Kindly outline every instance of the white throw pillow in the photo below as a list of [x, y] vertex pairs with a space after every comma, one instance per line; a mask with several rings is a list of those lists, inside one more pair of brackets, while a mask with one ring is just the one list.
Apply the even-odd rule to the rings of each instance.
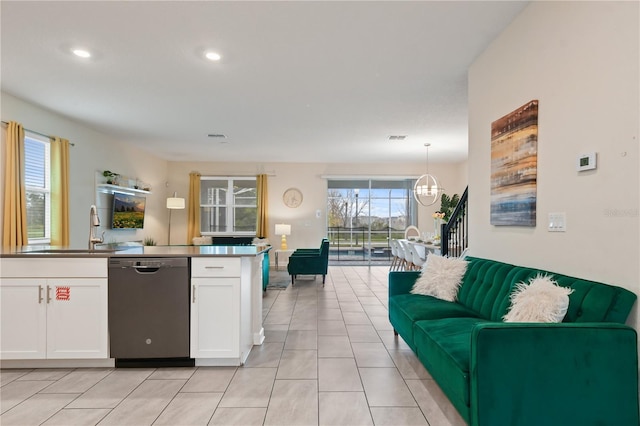
[[506, 322], [531, 322], [558, 323], [562, 321], [568, 309], [569, 303], [569, 296], [573, 291], [573, 289], [560, 286], [549, 276], [540, 274], [530, 280], [528, 285], [522, 282], [517, 284], [510, 297], [511, 301], [511, 305], [509, 311], [502, 319]]
[[412, 288], [411, 293], [433, 296], [437, 298], [454, 302], [457, 298], [458, 289], [461, 283], [467, 267], [467, 261], [453, 257], [449, 258], [430, 253], [428, 257], [421, 274]]

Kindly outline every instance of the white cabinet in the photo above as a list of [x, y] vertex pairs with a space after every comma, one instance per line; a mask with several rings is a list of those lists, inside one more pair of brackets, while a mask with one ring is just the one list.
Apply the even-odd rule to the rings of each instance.
[[244, 362], [252, 346], [251, 335], [251, 311], [250, 296], [251, 284], [243, 275], [243, 262], [251, 262], [251, 258], [213, 257], [193, 257], [191, 267], [191, 295], [190, 356], [196, 359], [196, 365], [239, 365]]
[[47, 285], [43, 288], [43, 279], [3, 279], [0, 285], [0, 333], [1, 338], [0, 353], [0, 359], [46, 359], [46, 306], [43, 295]]
[[0, 288], [0, 319], [1, 325], [0, 358], [4, 360], [27, 359], [108, 359], [107, 282], [107, 259], [29, 258], [3, 259]]
[[191, 348], [190, 352], [192, 358], [239, 358], [239, 321], [240, 277], [236, 278], [192, 278], [191, 340]]

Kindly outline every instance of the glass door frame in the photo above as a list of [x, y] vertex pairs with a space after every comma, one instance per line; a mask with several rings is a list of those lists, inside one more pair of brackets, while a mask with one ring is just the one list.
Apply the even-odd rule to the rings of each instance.
[[[345, 262], [351, 260], [356, 262], [360, 261], [362, 265], [372, 265], [377, 253], [386, 258], [385, 263], [391, 261], [390, 239], [403, 237], [405, 228], [417, 221], [418, 207], [410, 193], [416, 178], [402, 177], [337, 177], [328, 179], [327, 190], [327, 234], [331, 243], [332, 252], [337, 253], [337, 258], [330, 256], [330, 261]], [[386, 217], [372, 216], [372, 205], [376, 199], [383, 198], [374, 196], [376, 190], [388, 190], [387, 201]], [[374, 245], [376, 240], [372, 238], [374, 233], [379, 233], [374, 228], [374, 221], [377, 222], [376, 227], [386, 224], [382, 230], [386, 232], [386, 246], [376, 251]], [[403, 215], [394, 215], [392, 205], [394, 199], [403, 201], [403, 206], [397, 210], [404, 210]], [[359, 226], [358, 216], [364, 212], [367, 218], [365, 226]], [[359, 248], [358, 237], [362, 238], [362, 258], [357, 252]], [[347, 252], [348, 259], [341, 258], [341, 252]], [[402, 223], [401, 228], [393, 227], [394, 220], [396, 225]], [[342, 222], [340, 227], [335, 225], [338, 219]], [[342, 246], [341, 241], [348, 241], [348, 245]], [[366, 211], [360, 208], [361, 201], [365, 207]], [[332, 190], [340, 192], [332, 195]], [[356, 223], [354, 228], [353, 221], [355, 216]], [[356, 246], [352, 245], [355, 237]], [[339, 209], [340, 215], [335, 217]], [[396, 197], [392, 196], [395, 189]], [[367, 195], [364, 200], [361, 195]], [[344, 206], [344, 214], [341, 212]], [[402, 197], [397, 196], [401, 193]]]

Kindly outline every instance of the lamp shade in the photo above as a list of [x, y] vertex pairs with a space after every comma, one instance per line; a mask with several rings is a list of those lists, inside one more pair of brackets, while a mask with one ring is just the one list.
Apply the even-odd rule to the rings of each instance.
[[278, 235], [290, 235], [291, 233], [291, 225], [289, 224], [276, 224], [275, 227], [275, 234]]
[[177, 197], [177, 193], [174, 193], [173, 197], [169, 197], [166, 201], [166, 205], [167, 209], [184, 209], [185, 207], [185, 200], [186, 199]]

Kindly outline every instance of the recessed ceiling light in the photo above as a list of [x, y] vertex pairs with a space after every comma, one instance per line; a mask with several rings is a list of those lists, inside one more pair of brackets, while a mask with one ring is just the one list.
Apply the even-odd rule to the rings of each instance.
[[215, 52], [211, 51], [205, 53], [205, 57], [210, 60], [213, 61], [217, 61], [221, 59], [221, 55]]
[[407, 137], [407, 135], [391, 135], [387, 138], [391, 141], [398, 141], [405, 140]]
[[91, 57], [91, 53], [89, 51], [82, 49], [73, 49], [72, 52], [75, 55], [82, 58], [89, 58]]

